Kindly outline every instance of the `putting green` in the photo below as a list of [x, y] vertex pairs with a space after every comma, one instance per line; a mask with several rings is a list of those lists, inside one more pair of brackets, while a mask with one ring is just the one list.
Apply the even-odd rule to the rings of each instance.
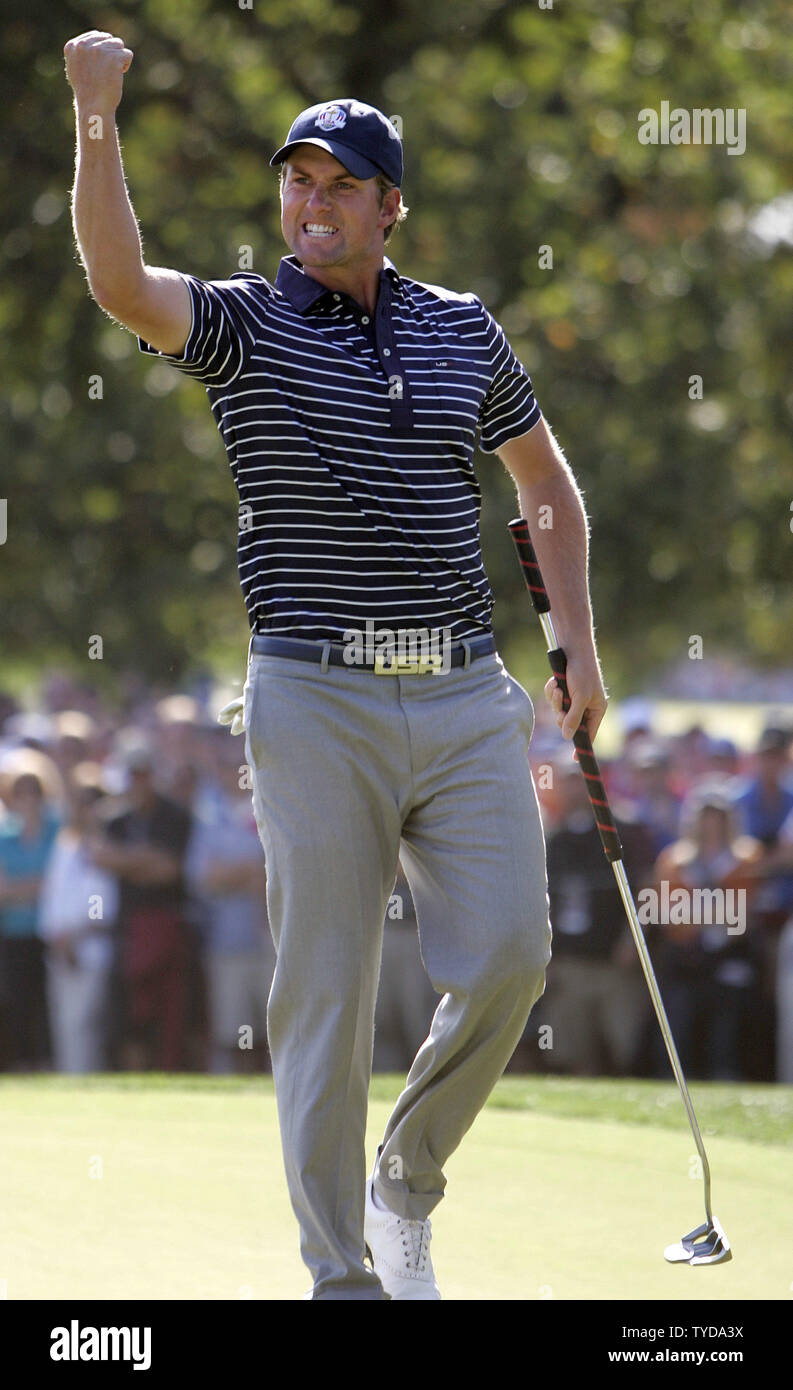
[[[311, 1282], [298, 1254], [297, 1230], [286, 1191], [273, 1093], [270, 1081], [112, 1076], [101, 1078], [4, 1078], [0, 1083], [4, 1115], [3, 1230], [0, 1240], [0, 1279], [10, 1300], [63, 1299], [299, 1299]], [[772, 1142], [705, 1132], [714, 1178], [714, 1207], [734, 1247], [732, 1263], [708, 1268], [666, 1265], [662, 1249], [703, 1220], [701, 1179], [689, 1172], [693, 1144], [681, 1110], [678, 1126], [528, 1110], [518, 1102], [524, 1094], [541, 1107], [544, 1082], [506, 1078], [447, 1167], [447, 1196], [433, 1214], [433, 1260], [445, 1300], [789, 1299], [793, 1288], [793, 1194], [789, 1180], [788, 1093], [767, 1088], [772, 1108], [780, 1094], [788, 1107]], [[398, 1078], [375, 1078], [366, 1152], [371, 1160], [399, 1086]], [[609, 1082], [601, 1112], [621, 1114], [638, 1083]], [[584, 1106], [599, 1083], [574, 1082], [569, 1093]], [[707, 1086], [694, 1097], [702, 1121], [707, 1111]], [[673, 1103], [674, 1087], [658, 1086], [657, 1094]]]

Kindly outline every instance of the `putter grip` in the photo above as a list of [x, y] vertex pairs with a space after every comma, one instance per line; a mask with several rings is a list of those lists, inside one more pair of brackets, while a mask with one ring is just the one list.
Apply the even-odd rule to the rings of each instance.
[[535, 609], [538, 613], [548, 613], [550, 609], [550, 601], [547, 594], [531, 540], [527, 522], [524, 518], [519, 518], [508, 523], [518, 555], [526, 585]]
[[[573, 742], [579, 754], [578, 761], [584, 776], [596, 824], [606, 856], [612, 862], [623, 859], [623, 849], [588, 733], [582, 722], [574, 735]], [[522, 517], [511, 521], [508, 525], [516, 547], [525, 582], [537, 614], [550, 614], [550, 602], [531, 540], [527, 521]], [[556, 648], [547, 654], [563, 698], [563, 710], [569, 710], [570, 698], [566, 679], [567, 659], [563, 648]]]
[[[582, 722], [573, 736], [573, 742], [578, 752], [578, 761], [584, 776], [596, 824], [606, 856], [612, 862], [623, 859], [623, 849], [588, 732]], [[548, 652], [548, 658], [558, 686], [562, 692], [564, 712], [570, 708], [570, 698], [566, 679], [567, 657], [562, 647]]]

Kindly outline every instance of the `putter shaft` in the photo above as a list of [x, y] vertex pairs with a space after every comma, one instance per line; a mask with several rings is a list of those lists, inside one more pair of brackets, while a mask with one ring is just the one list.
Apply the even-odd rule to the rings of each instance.
[[[573, 740], [586, 784], [604, 851], [612, 866], [650, 995], [702, 1166], [706, 1215], [709, 1227], [713, 1227], [710, 1168], [698, 1123], [656, 978], [623, 863], [623, 850], [588, 732], [582, 723], [576, 731]], [[567, 658], [557, 640], [550, 612], [550, 604], [525, 519], [520, 517], [509, 523], [526, 584], [545, 635], [550, 665], [562, 694], [564, 711], [569, 710], [570, 700], [566, 679]]]

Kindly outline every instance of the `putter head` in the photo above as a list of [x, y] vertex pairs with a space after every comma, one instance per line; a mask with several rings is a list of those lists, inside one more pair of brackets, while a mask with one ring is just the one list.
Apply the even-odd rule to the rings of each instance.
[[664, 1256], [667, 1261], [673, 1263], [686, 1263], [690, 1265], [707, 1265], [732, 1260], [732, 1253], [730, 1244], [717, 1218], [713, 1217], [711, 1222], [703, 1225], [682, 1237], [680, 1242], [665, 1248]]

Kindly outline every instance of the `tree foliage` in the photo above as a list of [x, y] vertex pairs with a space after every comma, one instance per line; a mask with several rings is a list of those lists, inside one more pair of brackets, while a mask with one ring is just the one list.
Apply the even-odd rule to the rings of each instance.
[[[0, 298], [4, 496], [8, 498], [8, 532], [0, 567], [6, 659], [84, 664], [90, 635], [102, 635], [106, 657], [94, 679], [111, 681], [125, 665], [177, 681], [215, 661], [240, 665], [248, 629], [235, 572], [236, 497], [203, 387], [140, 355], [133, 337], [109, 321], [89, 298], [69, 225], [74, 119], [61, 53], [66, 39], [93, 26], [117, 33], [136, 51], [118, 118], [128, 182], [149, 263], [226, 279], [250, 245], [254, 269], [273, 279], [281, 253], [277, 180], [267, 161], [300, 108], [316, 101], [354, 94], [402, 118], [406, 156], [404, 196], [412, 211], [388, 250], [405, 274], [482, 295], [531, 372], [540, 403], [580, 482], [591, 521], [591, 587], [601, 652], [612, 689], [628, 691], [685, 650], [689, 637], [762, 663], [789, 656], [793, 390], [789, 369], [793, 230], [789, 96], [793, 83], [793, 20], [783, 4], [685, 0], [538, 5], [524, 0], [366, 0], [253, 0], [250, 10], [226, 0], [156, 0], [111, 4], [51, 2], [21, 6], [3, 22], [0, 68], [5, 102]], [[480, 456], [485, 557], [497, 598], [497, 629], [507, 654], [537, 644], [505, 523], [515, 511], [513, 485], [496, 458]], [[746, 110], [746, 150], [738, 156], [717, 145], [645, 145], [637, 139], [639, 111], [672, 107]], [[89, 398], [89, 381], [102, 376], [102, 399]]]

